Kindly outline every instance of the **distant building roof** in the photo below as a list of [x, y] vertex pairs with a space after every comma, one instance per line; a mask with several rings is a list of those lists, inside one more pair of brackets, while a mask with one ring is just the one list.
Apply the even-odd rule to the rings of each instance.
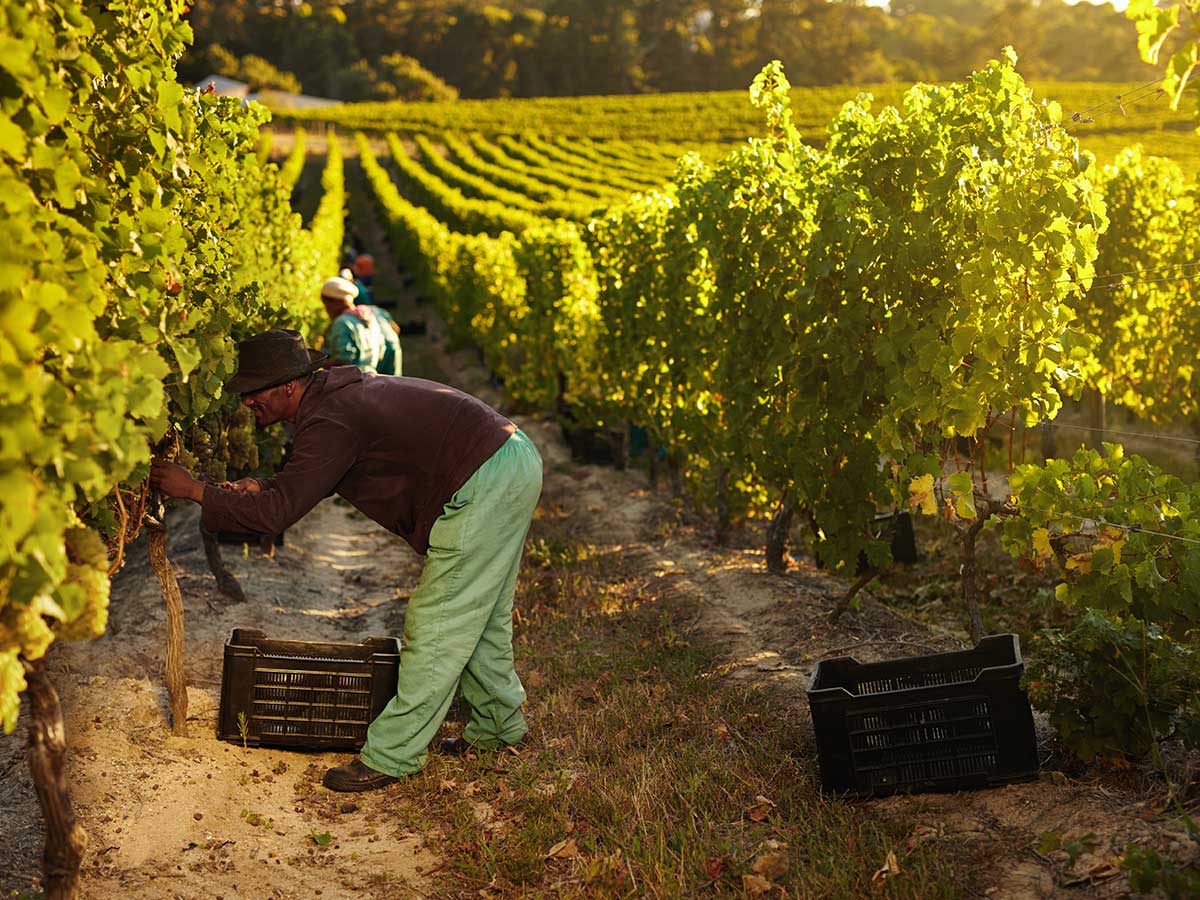
[[336, 105], [341, 102], [332, 99], [292, 93], [276, 90], [265, 90], [247, 95], [247, 100], [256, 100], [270, 107], [282, 109], [311, 108]]
[[196, 82], [195, 87], [203, 91], [210, 83], [214, 85], [214, 92], [218, 95], [246, 99], [249, 93], [249, 84], [222, 76], [214, 74], [206, 77]]

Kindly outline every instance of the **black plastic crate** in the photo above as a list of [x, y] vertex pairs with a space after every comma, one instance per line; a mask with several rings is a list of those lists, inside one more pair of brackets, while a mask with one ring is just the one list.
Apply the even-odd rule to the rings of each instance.
[[817, 741], [822, 781], [827, 790], [859, 796], [879, 796], [893, 793], [982, 787], [1030, 779], [1037, 774], [1038, 760], [1032, 714], [1026, 693], [1020, 686], [1024, 666], [1016, 634], [987, 636], [972, 650], [863, 664], [848, 656], [819, 661], [812, 674], [807, 692]]
[[[359, 749], [365, 741], [368, 726], [395, 694], [401, 646], [396, 638], [370, 638], [359, 644], [272, 640], [259, 630], [235, 629], [224, 649], [218, 738], [249, 746], [273, 745], [307, 749]], [[244, 713], [245, 735], [237, 719]]]

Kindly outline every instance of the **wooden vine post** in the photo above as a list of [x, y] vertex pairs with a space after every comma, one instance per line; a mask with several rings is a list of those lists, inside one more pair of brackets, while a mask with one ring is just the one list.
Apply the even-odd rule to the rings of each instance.
[[87, 843], [87, 835], [76, 819], [71, 800], [65, 770], [66, 743], [64, 726], [58, 696], [46, 672], [44, 658], [24, 663], [27, 686], [26, 695], [30, 704], [29, 751], [30, 770], [44, 820], [46, 835], [43, 860], [45, 900], [74, 900], [78, 895], [80, 866]]
[[180, 588], [166, 555], [166, 539], [165, 507], [162, 497], [153, 491], [146, 521], [148, 554], [151, 566], [157, 575], [167, 610], [168, 635], [165, 666], [165, 674], [172, 733], [177, 736], [187, 736], [187, 695], [183, 664], [184, 650], [184, 612]]

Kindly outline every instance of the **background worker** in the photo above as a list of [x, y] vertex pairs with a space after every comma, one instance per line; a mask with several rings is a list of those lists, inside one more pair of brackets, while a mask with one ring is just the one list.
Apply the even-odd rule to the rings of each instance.
[[353, 273], [353, 280], [359, 289], [359, 302], [376, 305], [373, 294], [374, 264], [373, 256], [368, 253], [361, 253], [356, 256], [351, 265]]
[[240, 342], [238, 371], [225, 390], [240, 394], [260, 427], [287, 420], [295, 426], [294, 451], [282, 470], [270, 480], [244, 479], [235, 490], [200, 482], [181, 466], [157, 460], [152, 464], [151, 483], [166, 495], [200, 502], [205, 529], [280, 533], [334, 492], [406, 542], [427, 559], [406, 611], [396, 696], [372, 723], [359, 758], [326, 772], [325, 786], [342, 792], [380, 788], [423, 767], [428, 746], [444, 719], [457, 687], [470, 711], [463, 737], [442, 744], [449, 753], [473, 747], [496, 749], [517, 743], [528, 730], [520, 709], [526, 695], [514, 669], [512, 639], [513, 597], [524, 541], [541, 488], [542, 460], [534, 444], [512, 423], [478, 399], [444, 385], [420, 379], [371, 375], [346, 365], [318, 372], [327, 361], [325, 354], [306, 349], [299, 333], [275, 330]]
[[[367, 305], [371, 307], [371, 312], [387, 326], [398, 336], [402, 333], [399, 326], [389, 311], [375, 302], [373, 293], [364, 293], [363, 287], [360, 282], [356, 280], [353, 271], [349, 268], [344, 268], [339, 271], [339, 277], [351, 282], [360, 290], [356, 302], [357, 306]], [[364, 296], [368, 298], [364, 301]], [[396, 374], [401, 374], [398, 370]]]
[[401, 375], [402, 358], [398, 332], [390, 316], [373, 306], [356, 304], [358, 290], [355, 284], [341, 277], [333, 277], [322, 283], [321, 298], [331, 322], [324, 336], [325, 349], [334, 362], [358, 367], [366, 372], [388, 375]]

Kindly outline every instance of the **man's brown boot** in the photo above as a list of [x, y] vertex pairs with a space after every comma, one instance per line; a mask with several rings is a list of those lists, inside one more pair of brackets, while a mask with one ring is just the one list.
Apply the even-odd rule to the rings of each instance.
[[324, 786], [334, 791], [349, 792], [366, 791], [384, 787], [399, 782], [399, 778], [375, 770], [364, 764], [358, 757], [346, 765], [332, 768], [327, 771], [323, 780]]

